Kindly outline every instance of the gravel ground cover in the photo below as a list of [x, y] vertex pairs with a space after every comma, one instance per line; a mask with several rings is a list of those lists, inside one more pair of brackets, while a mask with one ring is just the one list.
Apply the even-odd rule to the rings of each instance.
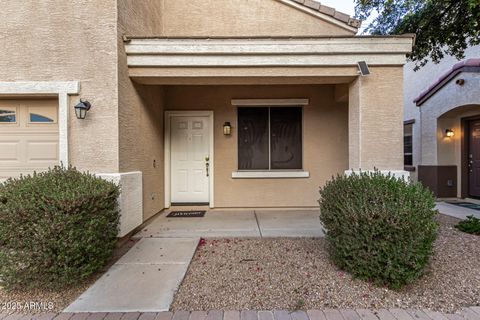
[[90, 279], [75, 286], [61, 290], [54, 291], [52, 290], [34, 290], [12, 291], [6, 291], [0, 287], [0, 313], [26, 313], [31, 314], [49, 312], [58, 313], [62, 311], [92, 285], [104, 272], [127, 252], [138, 240], [128, 240], [120, 245], [114, 252], [111, 261], [102, 271], [92, 275]]
[[365, 281], [354, 279], [349, 275], [339, 270], [329, 262], [324, 239], [292, 239], [287, 238], [265, 239], [210, 239], [201, 242], [183, 282], [176, 295], [172, 306], [172, 310], [240, 310], [247, 309], [258, 310], [291, 309], [362, 308], [374, 309], [385, 308], [423, 308], [445, 312], [454, 312], [464, 307], [480, 305], [480, 236], [466, 234], [452, 228], [459, 220], [441, 214], [438, 218], [440, 225], [440, 233], [435, 245], [435, 254], [425, 275], [418, 281], [398, 291], [377, 287]]

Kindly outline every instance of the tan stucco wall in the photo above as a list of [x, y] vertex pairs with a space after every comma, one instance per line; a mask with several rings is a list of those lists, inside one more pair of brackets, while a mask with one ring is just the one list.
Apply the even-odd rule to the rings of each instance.
[[350, 169], [371, 170], [375, 168], [382, 170], [403, 170], [403, 67], [370, 67], [371, 75], [364, 77], [360, 77], [350, 85], [349, 101], [350, 149]]
[[319, 19], [297, 9], [274, 0], [230, 0], [226, 1], [212, 0], [161, 0], [163, 16], [163, 29], [161, 35], [166, 36], [183, 36], [187, 37], [198, 36], [309, 36], [332, 35], [353, 35], [353, 33], [331, 23]]
[[157, 213], [164, 208], [163, 143], [163, 91], [162, 87], [144, 86], [133, 83], [129, 77], [122, 37], [123, 34], [144, 34], [153, 35], [161, 33], [161, 2], [154, 0], [149, 1], [119, 0], [118, 5], [118, 60], [119, 68], [118, 75], [119, 97], [119, 172], [141, 171], [143, 176], [143, 221]]
[[[294, 207], [317, 206], [318, 194], [318, 188], [335, 174], [344, 172], [348, 167], [348, 111], [347, 103], [341, 103], [335, 102], [334, 95], [335, 91], [333, 85], [277, 86], [174, 86], [165, 88], [165, 107], [169, 110], [214, 110], [215, 168], [215, 207]], [[310, 98], [310, 106], [304, 107], [304, 169], [310, 171], [310, 178], [292, 179], [232, 179], [232, 172], [237, 170], [237, 145], [236, 108], [231, 105], [231, 98], [240, 99], [245, 98]], [[222, 126], [227, 120], [233, 124], [232, 136], [227, 137], [223, 135]]]
[[[80, 97], [89, 100], [93, 106], [86, 119], [82, 121], [76, 119], [72, 107], [70, 111], [69, 124], [70, 129], [69, 136], [70, 155], [71, 163], [80, 169], [98, 172], [118, 172], [118, 155], [117, 68], [116, 0], [92, 1], [75, 0], [67, 1], [43, 0], [25, 0], [20, 4], [16, 1], [1, 1], [0, 38], [0, 81], [80, 81], [81, 85]], [[78, 97], [72, 97], [70, 102], [71, 106], [78, 101]]]

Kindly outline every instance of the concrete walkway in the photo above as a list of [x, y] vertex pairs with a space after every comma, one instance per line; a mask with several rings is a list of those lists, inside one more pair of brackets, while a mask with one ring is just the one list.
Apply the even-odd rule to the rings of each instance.
[[320, 222], [318, 209], [310, 210], [216, 210], [208, 210], [206, 214], [203, 218], [166, 218], [170, 210], [157, 217], [148, 225], [144, 229], [134, 236], [134, 238], [157, 237], [157, 238], [170, 237], [288, 237], [320, 237], [324, 236]]
[[382, 309], [378, 310], [356, 309], [333, 309], [319, 310], [297, 311], [292, 312], [280, 310], [270, 311], [214, 311], [206, 312], [200, 311], [190, 312], [186, 311], [151, 313], [76, 313], [44, 314], [40, 316], [15, 314], [9, 315], [0, 313], [0, 320], [17, 320], [21, 319], [50, 320], [149, 320], [480, 320], [480, 307], [465, 308], [460, 312], [453, 314], [434, 312], [429, 310], [403, 309]]
[[[446, 202], [442, 201], [437, 203], [436, 208], [440, 213], [454, 217], [463, 220], [472, 215], [480, 219], [480, 211], [472, 209], [461, 207], [457, 205], [450, 204]], [[460, 202], [462, 201], [460, 200], [456, 200]], [[464, 201], [467, 202], [469, 201]]]
[[98, 280], [64, 311], [69, 312], [136, 312], [165, 311], [169, 309], [175, 293], [184, 277], [198, 244], [199, 238], [153, 238], [141, 240], [133, 247]]

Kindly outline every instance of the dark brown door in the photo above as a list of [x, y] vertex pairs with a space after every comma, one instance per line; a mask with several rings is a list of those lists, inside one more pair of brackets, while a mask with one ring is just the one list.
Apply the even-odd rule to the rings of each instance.
[[469, 127], [469, 150], [468, 154], [469, 168], [469, 196], [476, 197], [480, 198], [480, 120], [475, 120], [470, 122]]

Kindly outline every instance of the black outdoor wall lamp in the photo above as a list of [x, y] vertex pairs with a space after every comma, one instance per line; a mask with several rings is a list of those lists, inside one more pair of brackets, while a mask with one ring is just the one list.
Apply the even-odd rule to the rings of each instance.
[[445, 132], [446, 137], [450, 138], [454, 136], [455, 133], [454, 132], [452, 129], [446, 129]]
[[223, 126], [223, 134], [227, 136], [231, 135], [231, 126], [230, 122], [225, 122]]
[[77, 119], [85, 119], [87, 113], [90, 109], [91, 107], [91, 103], [86, 100], [80, 99], [80, 101], [74, 108]]

